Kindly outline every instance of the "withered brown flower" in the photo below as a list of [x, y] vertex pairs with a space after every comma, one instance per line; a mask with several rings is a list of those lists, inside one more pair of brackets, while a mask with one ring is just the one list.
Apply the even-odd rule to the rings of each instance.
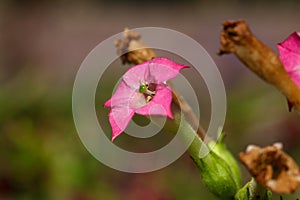
[[233, 53], [251, 70], [255, 73], [261, 78], [265, 81], [273, 85], [285, 95], [290, 105], [296, 107], [300, 112], [300, 89], [292, 80], [289, 75], [286, 71], [281, 62], [279, 58], [275, 52], [263, 43], [252, 33], [248, 25], [245, 21], [241, 20], [233, 21], [230, 20], [223, 23], [223, 29], [220, 37], [221, 45], [219, 54], [222, 55], [222, 54]]
[[248, 146], [245, 153], [240, 153], [239, 158], [256, 180], [258, 182], [272, 191], [281, 194], [294, 192], [300, 184], [300, 178], [299, 169], [297, 165], [293, 159], [288, 155], [282, 151], [282, 143], [276, 143], [271, 146], [263, 147], [263, 148], [253, 145]]
[[123, 64], [128, 63], [136, 64], [140, 64], [153, 58], [156, 57], [155, 53], [149, 48], [145, 45], [141, 39], [141, 36], [137, 33], [127, 28], [126, 27], [123, 33], [124, 37], [123, 40], [119, 39], [116, 39], [115, 44], [117, 48], [117, 52], [121, 57]]

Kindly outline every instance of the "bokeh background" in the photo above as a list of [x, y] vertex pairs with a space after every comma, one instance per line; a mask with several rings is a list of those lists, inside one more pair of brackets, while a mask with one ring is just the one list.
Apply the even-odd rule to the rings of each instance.
[[[285, 98], [275, 89], [258, 78], [247, 69], [232, 55], [217, 56], [219, 45], [219, 36], [222, 22], [229, 19], [245, 19], [255, 34], [265, 43], [277, 52], [276, 45], [294, 31], [299, 30], [300, 14], [300, 2], [296, 0], [251, 1], [247, 0], [223, 1], [193, 0], [181, 1], [95, 0], [80, 1], [60, 0], [27, 1], [23, 0], [0, 0], [0, 180], [0, 199], [30, 199], [113, 200], [118, 199], [127, 200], [216, 199], [202, 184], [200, 176], [188, 155], [184, 155], [170, 166], [155, 172], [144, 174], [130, 174], [116, 171], [102, 164], [90, 155], [81, 142], [76, 132], [72, 116], [71, 102], [73, 81], [81, 63], [86, 56], [98, 43], [116, 33], [120, 32], [126, 27], [133, 28], [137, 27], [154, 26], [169, 28], [185, 33], [203, 45], [217, 64], [223, 78], [227, 94], [228, 106], [226, 122], [224, 129], [227, 134], [226, 143], [235, 156], [249, 144], [268, 145], [279, 141], [283, 143], [285, 150], [300, 164], [300, 116], [297, 112], [288, 113]], [[99, 109], [99, 115], [104, 117], [103, 122], [110, 135], [106, 117], [109, 110]], [[115, 61], [114, 68], [119, 75], [126, 70], [119, 61]], [[103, 100], [109, 98], [111, 91], [98, 91], [97, 96]], [[283, 196], [285, 200], [300, 198], [300, 189], [292, 195]], [[251, 177], [242, 165], [245, 183]], [[209, 111], [202, 119], [205, 128], [209, 117]], [[125, 141], [134, 139], [123, 135]], [[210, 101], [205, 100], [203, 110]], [[103, 102], [96, 102], [100, 108]], [[273, 199], [280, 199], [275, 194]]]

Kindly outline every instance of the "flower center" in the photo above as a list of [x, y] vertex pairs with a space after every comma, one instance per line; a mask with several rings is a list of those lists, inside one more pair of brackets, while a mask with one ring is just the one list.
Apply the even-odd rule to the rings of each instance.
[[146, 99], [146, 103], [150, 102], [154, 96], [155, 94], [155, 92], [156, 84], [148, 83], [147, 82], [145, 83], [140, 82], [139, 92], [143, 94], [144, 94], [144, 95]]

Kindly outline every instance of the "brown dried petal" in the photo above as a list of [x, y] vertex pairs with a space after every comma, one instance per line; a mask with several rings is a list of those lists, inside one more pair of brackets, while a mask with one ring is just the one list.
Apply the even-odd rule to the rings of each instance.
[[236, 45], [241, 45], [247, 41], [245, 40], [248, 40], [252, 34], [245, 21], [241, 20], [235, 21], [229, 21], [231, 20], [223, 22], [223, 31], [222, 29], [220, 40], [221, 38], [221, 43], [220, 54], [229, 53], [235, 53], [236, 51]]
[[288, 155], [281, 150], [283, 144], [279, 143], [275, 143], [273, 146], [269, 146], [262, 148], [257, 146], [251, 145], [248, 146], [246, 151], [244, 154], [243, 152], [239, 154], [239, 158], [253, 176], [259, 183], [268, 188], [272, 191], [278, 193], [291, 193], [295, 191], [300, 184], [300, 178], [299, 169], [297, 165], [293, 159]]
[[119, 39], [115, 40], [115, 44], [117, 48], [117, 52], [121, 57], [123, 64], [127, 63], [138, 64], [142, 63], [156, 57], [155, 53], [142, 42], [141, 37], [139, 34], [126, 28], [125, 28], [124, 32], [124, 36], [123, 40]]

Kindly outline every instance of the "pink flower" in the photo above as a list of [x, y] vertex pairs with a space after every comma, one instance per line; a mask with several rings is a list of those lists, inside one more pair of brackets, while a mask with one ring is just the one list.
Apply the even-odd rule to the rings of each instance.
[[180, 70], [188, 67], [177, 63], [176, 63], [166, 58], [156, 58], [131, 68], [123, 75], [122, 80], [113, 96], [103, 105], [106, 107], [111, 107], [109, 115], [109, 119], [112, 129], [112, 141], [125, 130], [131, 119], [135, 113], [142, 115], [157, 115], [168, 116], [169, 118], [173, 118], [170, 106], [172, 99], [172, 91], [166, 83], [166, 81], [177, 76]]
[[279, 51], [280, 57], [280, 59], [286, 70], [292, 79], [300, 89], [300, 32], [295, 32], [289, 36], [286, 40], [282, 42], [277, 45]]

